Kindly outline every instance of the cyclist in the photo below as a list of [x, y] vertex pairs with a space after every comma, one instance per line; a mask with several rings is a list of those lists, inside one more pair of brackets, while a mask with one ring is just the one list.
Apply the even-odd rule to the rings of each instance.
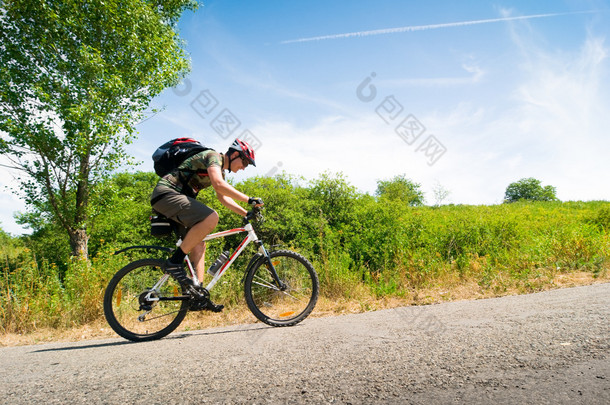
[[195, 267], [197, 278], [202, 282], [205, 272], [204, 261], [206, 244], [202, 241], [218, 224], [219, 216], [215, 211], [196, 199], [197, 193], [202, 189], [212, 186], [216, 192], [218, 200], [226, 207], [237, 214], [245, 217], [248, 213], [244, 208], [237, 204], [235, 200], [257, 205], [263, 205], [262, 199], [246, 196], [225, 181], [225, 170], [236, 172], [243, 170], [250, 164], [255, 165], [255, 157], [253, 149], [245, 142], [236, 138], [225, 154], [209, 149], [196, 154], [188, 158], [174, 170], [159, 180], [151, 196], [151, 203], [153, 210], [177, 222], [181, 227], [180, 231], [183, 237], [182, 243], [165, 263], [164, 271], [172, 276], [192, 294], [196, 299], [192, 310], [203, 309], [219, 312], [224, 306], [214, 304], [202, 288], [197, 289], [188, 278], [183, 263], [187, 253]]

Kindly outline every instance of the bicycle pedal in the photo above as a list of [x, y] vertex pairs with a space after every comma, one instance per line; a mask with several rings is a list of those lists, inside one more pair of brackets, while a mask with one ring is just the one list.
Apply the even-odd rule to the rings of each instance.
[[224, 309], [224, 305], [219, 305], [215, 304], [211, 301], [209, 299], [205, 299], [201, 300], [194, 299], [190, 301], [189, 311], [198, 311], [205, 310], [218, 313]]
[[221, 312], [224, 308], [224, 305], [220, 304], [215, 304], [210, 301], [208, 301], [208, 304], [206, 308], [205, 309], [210, 311], [213, 312], [217, 313]]

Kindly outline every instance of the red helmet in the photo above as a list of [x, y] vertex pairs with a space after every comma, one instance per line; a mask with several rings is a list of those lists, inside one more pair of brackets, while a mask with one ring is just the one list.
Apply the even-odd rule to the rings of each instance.
[[246, 159], [254, 166], [256, 166], [255, 161], [255, 156], [254, 151], [249, 144], [241, 140], [236, 138], [232, 144], [229, 148], [228, 152], [229, 156], [233, 151], [238, 151], [241, 157]]

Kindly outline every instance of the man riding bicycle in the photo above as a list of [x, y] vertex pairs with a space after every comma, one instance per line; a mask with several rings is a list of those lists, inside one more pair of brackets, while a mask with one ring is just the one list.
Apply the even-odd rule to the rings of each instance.
[[193, 309], [205, 309], [217, 312], [222, 310], [224, 306], [214, 304], [200, 287], [196, 288], [187, 276], [184, 266], [184, 259], [188, 254], [196, 269], [196, 275], [201, 283], [205, 272], [204, 262], [206, 245], [203, 240], [218, 224], [219, 216], [215, 211], [196, 199], [197, 193], [202, 189], [212, 186], [216, 192], [218, 200], [227, 208], [244, 218], [248, 213], [244, 208], [237, 204], [235, 200], [262, 206], [262, 200], [245, 195], [225, 181], [225, 169], [234, 172], [245, 169], [249, 164], [255, 165], [254, 151], [247, 143], [236, 138], [225, 154], [209, 149], [198, 153], [188, 158], [175, 169], [159, 180], [151, 196], [151, 203], [153, 210], [180, 224], [183, 241], [170, 258], [165, 262], [164, 271], [172, 276], [196, 298], [197, 305]]

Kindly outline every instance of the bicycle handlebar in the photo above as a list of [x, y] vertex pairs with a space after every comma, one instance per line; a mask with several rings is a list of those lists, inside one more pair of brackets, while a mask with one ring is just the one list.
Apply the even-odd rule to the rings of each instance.
[[253, 206], [251, 212], [250, 210], [244, 218], [244, 222], [247, 223], [254, 219], [260, 221], [264, 220], [261, 212], [263, 208], [263, 206], [255, 206], [257, 205]]

